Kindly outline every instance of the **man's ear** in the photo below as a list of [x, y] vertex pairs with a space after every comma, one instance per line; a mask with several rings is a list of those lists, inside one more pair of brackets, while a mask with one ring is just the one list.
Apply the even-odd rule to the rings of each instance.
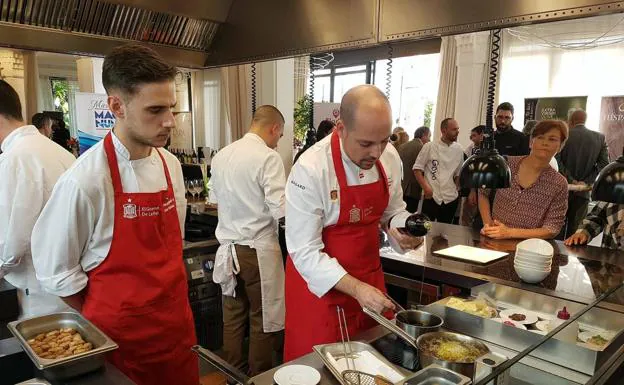
[[122, 120], [125, 116], [125, 105], [123, 101], [120, 96], [116, 95], [110, 95], [107, 99], [108, 105], [110, 110], [117, 119], [122, 118]]

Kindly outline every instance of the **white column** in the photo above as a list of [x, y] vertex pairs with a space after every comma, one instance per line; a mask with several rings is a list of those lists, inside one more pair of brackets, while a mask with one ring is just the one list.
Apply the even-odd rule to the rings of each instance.
[[460, 126], [460, 131], [458, 141], [464, 148], [469, 145], [470, 130], [485, 120], [485, 116], [481, 116], [484, 109], [484, 88], [486, 84], [489, 38], [489, 32], [480, 32], [456, 36], [457, 50], [457, 70], [455, 114], [455, 118], [458, 122]]
[[79, 88], [80, 92], [104, 94], [106, 93], [102, 83], [102, 69], [104, 58], [81, 58], [76, 60]]
[[295, 62], [293, 58], [266, 62], [256, 64], [257, 72], [257, 107], [267, 104], [274, 105], [285, 117], [284, 134], [278, 145], [278, 151], [284, 163], [287, 176], [292, 166], [293, 152], [294, 126], [294, 72]]

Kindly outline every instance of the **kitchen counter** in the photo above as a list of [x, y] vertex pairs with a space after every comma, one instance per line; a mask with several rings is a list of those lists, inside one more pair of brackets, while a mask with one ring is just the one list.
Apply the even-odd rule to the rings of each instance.
[[[481, 236], [478, 231], [468, 227], [434, 223], [422, 246], [405, 254], [399, 254], [386, 245], [381, 247], [382, 264], [387, 283], [401, 285], [406, 284], [400, 280], [415, 282], [420, 281], [424, 275], [426, 281], [440, 282], [464, 289], [468, 289], [486, 282], [493, 282], [581, 303], [587, 304], [609, 289], [622, 283], [624, 279], [624, 251], [589, 246], [575, 247], [568, 247], [559, 241], [551, 241], [555, 251], [551, 273], [539, 284], [529, 284], [522, 282], [514, 271], [513, 262], [515, 248], [519, 240], [494, 240]], [[474, 264], [436, 255], [433, 252], [455, 245], [465, 245], [508, 252], [510, 256], [485, 266]], [[624, 289], [620, 289], [600, 305], [602, 307], [624, 313]]]

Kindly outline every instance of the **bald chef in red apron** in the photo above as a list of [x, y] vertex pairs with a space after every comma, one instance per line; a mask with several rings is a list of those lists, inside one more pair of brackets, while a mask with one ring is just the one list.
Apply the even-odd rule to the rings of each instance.
[[199, 384], [197, 359], [190, 349], [196, 342], [192, 312], [189, 306], [187, 280], [182, 257], [182, 234], [185, 212], [184, 184], [180, 162], [163, 148], [176, 124], [171, 109], [176, 105], [175, 81], [176, 70], [149, 48], [135, 45], [117, 47], [105, 58], [103, 66], [103, 83], [108, 95], [108, 107], [116, 119], [114, 129], [86, 152], [60, 179], [35, 227], [33, 238], [33, 258], [38, 280], [47, 291], [60, 297], [100, 328], [120, 346], [107, 358], [138, 385], [170, 384], [195, 385]]
[[420, 244], [422, 239], [405, 235], [396, 229], [403, 227], [408, 216], [402, 196], [401, 181], [401, 160], [393, 146], [387, 146], [391, 133], [392, 115], [388, 100], [376, 87], [367, 85], [353, 88], [342, 99], [340, 110], [341, 117], [334, 133], [307, 150], [293, 167], [286, 188], [286, 239], [289, 252], [286, 269], [286, 283], [285, 360], [288, 361], [311, 352], [314, 345], [339, 341], [341, 337], [337, 314], [337, 306], [344, 309], [351, 337], [375, 325], [375, 321], [362, 312], [362, 307], [369, 307], [381, 312], [395, 308], [385, 295], [385, 288], [379, 253], [379, 225], [390, 226], [390, 233], [402, 248], [411, 248]]

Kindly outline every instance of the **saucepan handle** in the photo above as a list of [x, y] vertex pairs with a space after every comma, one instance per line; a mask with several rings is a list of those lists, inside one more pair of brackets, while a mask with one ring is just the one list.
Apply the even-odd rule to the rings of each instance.
[[387, 329], [395, 334], [416, 349], [418, 349], [416, 345], [415, 340], [410, 335], [400, 328], [394, 323], [387, 319], [381, 314], [369, 308], [365, 307], [364, 306], [363, 311], [372, 318]]
[[198, 345], [194, 345], [191, 349], [202, 359], [212, 365], [228, 377], [229, 380], [244, 385], [254, 385], [249, 382], [249, 377], [228, 363], [220, 357], [214, 353]]

